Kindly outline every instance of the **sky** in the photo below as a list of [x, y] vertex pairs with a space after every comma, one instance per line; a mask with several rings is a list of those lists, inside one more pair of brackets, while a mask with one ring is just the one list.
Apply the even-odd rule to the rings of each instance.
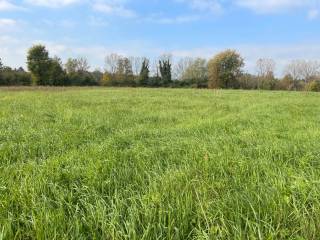
[[112, 53], [117, 53], [128, 56], [144, 56], [153, 58], [162, 54], [171, 53], [176, 59], [187, 56], [208, 58], [225, 49], [235, 49], [245, 58], [247, 72], [255, 72], [255, 62], [260, 58], [273, 58], [277, 64], [277, 73], [280, 74], [285, 65], [291, 60], [298, 59], [305, 59], [316, 60], [320, 59], [320, 0], [21, 0], [0, 0], [0, 57], [5, 65], [14, 67], [25, 66], [27, 49], [34, 44], [46, 44], [51, 56], [59, 56], [64, 61], [69, 57], [87, 57], [92, 68], [103, 68], [105, 55]]

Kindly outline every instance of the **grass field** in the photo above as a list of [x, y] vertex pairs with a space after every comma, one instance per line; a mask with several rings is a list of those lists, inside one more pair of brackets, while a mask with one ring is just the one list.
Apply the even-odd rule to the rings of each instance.
[[313, 93], [153, 89], [94, 89], [52, 89], [13, 91], [3, 88], [0, 93], [0, 239], [216, 239], [320, 239], [320, 94]]

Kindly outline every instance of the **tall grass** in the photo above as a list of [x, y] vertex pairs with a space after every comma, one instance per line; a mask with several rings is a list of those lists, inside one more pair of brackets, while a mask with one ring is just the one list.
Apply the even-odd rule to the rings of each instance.
[[289, 92], [230, 91], [151, 89], [74, 89], [63, 91], [40, 91], [0, 91], [0, 239], [320, 239], [320, 95]]

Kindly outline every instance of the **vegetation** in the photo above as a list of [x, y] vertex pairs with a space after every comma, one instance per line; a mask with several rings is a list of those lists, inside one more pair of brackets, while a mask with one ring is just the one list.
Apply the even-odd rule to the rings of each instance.
[[159, 60], [159, 67], [161, 75], [162, 83], [163, 86], [167, 86], [172, 82], [172, 78], [171, 67], [170, 59]]
[[31, 79], [31, 75], [29, 73], [25, 72], [23, 68], [15, 69], [13, 69], [7, 66], [4, 66], [0, 57], [0, 86], [14, 86], [18, 85], [20, 86], [27, 85], [31, 85], [32, 81]]
[[[283, 78], [275, 78], [276, 63], [271, 59], [259, 59], [256, 64], [256, 74], [251, 74], [244, 72], [243, 68], [245, 63], [241, 55], [234, 50], [227, 50], [217, 54], [213, 58], [208, 61], [202, 58], [185, 58], [175, 59], [169, 54], [161, 56], [153, 61], [144, 57], [128, 57], [115, 54], [107, 55], [105, 59], [105, 67], [104, 71], [97, 69], [91, 71], [87, 59], [82, 57], [78, 58], [69, 58], [64, 65], [57, 56], [51, 58], [44, 45], [35, 45], [28, 50], [27, 62], [29, 73], [25, 72], [22, 68], [12, 70], [10, 67], [3, 66], [0, 59], [0, 85], [14, 86], [25, 85], [54, 86], [105, 86], [128, 87], [160, 87], [183, 88], [208, 88], [231, 89], [254, 89], [269, 90], [318, 91], [316, 87], [311, 87], [320, 81], [320, 62], [316, 61], [294, 60], [287, 65], [284, 72], [285, 74]], [[32, 76], [32, 82], [30, 76]]]
[[49, 81], [50, 77], [51, 77], [49, 73], [51, 72], [51, 59], [49, 58], [49, 54], [44, 45], [35, 45], [29, 49], [27, 57], [27, 62], [28, 68], [32, 75], [33, 81], [35, 85], [52, 85], [53, 83]]
[[309, 93], [176, 89], [83, 89], [57, 89], [45, 88], [37, 91], [0, 91], [0, 168], [0, 239], [7, 239], [281, 239], [320, 239], [320, 204], [319, 123], [320, 99], [317, 93]]
[[208, 64], [209, 84], [208, 82], [210, 88], [231, 88], [235, 89], [240, 87], [238, 81], [242, 73], [242, 68], [244, 65], [244, 61], [238, 53], [232, 50], [228, 50], [217, 55], [211, 60], [210, 60]]
[[137, 83], [141, 86], [148, 86], [149, 76], [150, 71], [149, 68], [149, 61], [146, 59], [144, 59], [142, 64], [140, 73], [139, 78], [139, 83]]
[[307, 90], [309, 91], [320, 92], [320, 80], [314, 80], [310, 82], [309, 82], [307, 86], [306, 87]]

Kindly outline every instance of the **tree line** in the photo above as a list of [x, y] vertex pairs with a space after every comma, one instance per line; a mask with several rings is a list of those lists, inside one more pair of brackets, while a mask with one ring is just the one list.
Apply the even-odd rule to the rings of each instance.
[[87, 59], [83, 58], [70, 58], [64, 63], [57, 57], [50, 58], [48, 50], [42, 45], [34, 45], [28, 50], [27, 57], [27, 62], [28, 72], [22, 68], [14, 69], [3, 65], [0, 58], [0, 85], [8, 86], [13, 85], [65, 86], [106, 86], [129, 87], [166, 87], [244, 89], [281, 90], [291, 90], [300, 91], [304, 90], [315, 91], [320, 91], [320, 63], [317, 61], [295, 60], [289, 63], [286, 67], [284, 77], [280, 78], [275, 77], [275, 73], [276, 63], [271, 59], [259, 59], [256, 64], [256, 74], [247, 73], [243, 70], [245, 65], [244, 60], [239, 53], [234, 50], [227, 50], [219, 53], [208, 61], [202, 58], [183, 58], [174, 64], [171, 55], [163, 55], [157, 59], [152, 61], [143, 57], [129, 57], [113, 54], [106, 56], [105, 61], [105, 67], [104, 71], [96, 70], [91, 72]]

